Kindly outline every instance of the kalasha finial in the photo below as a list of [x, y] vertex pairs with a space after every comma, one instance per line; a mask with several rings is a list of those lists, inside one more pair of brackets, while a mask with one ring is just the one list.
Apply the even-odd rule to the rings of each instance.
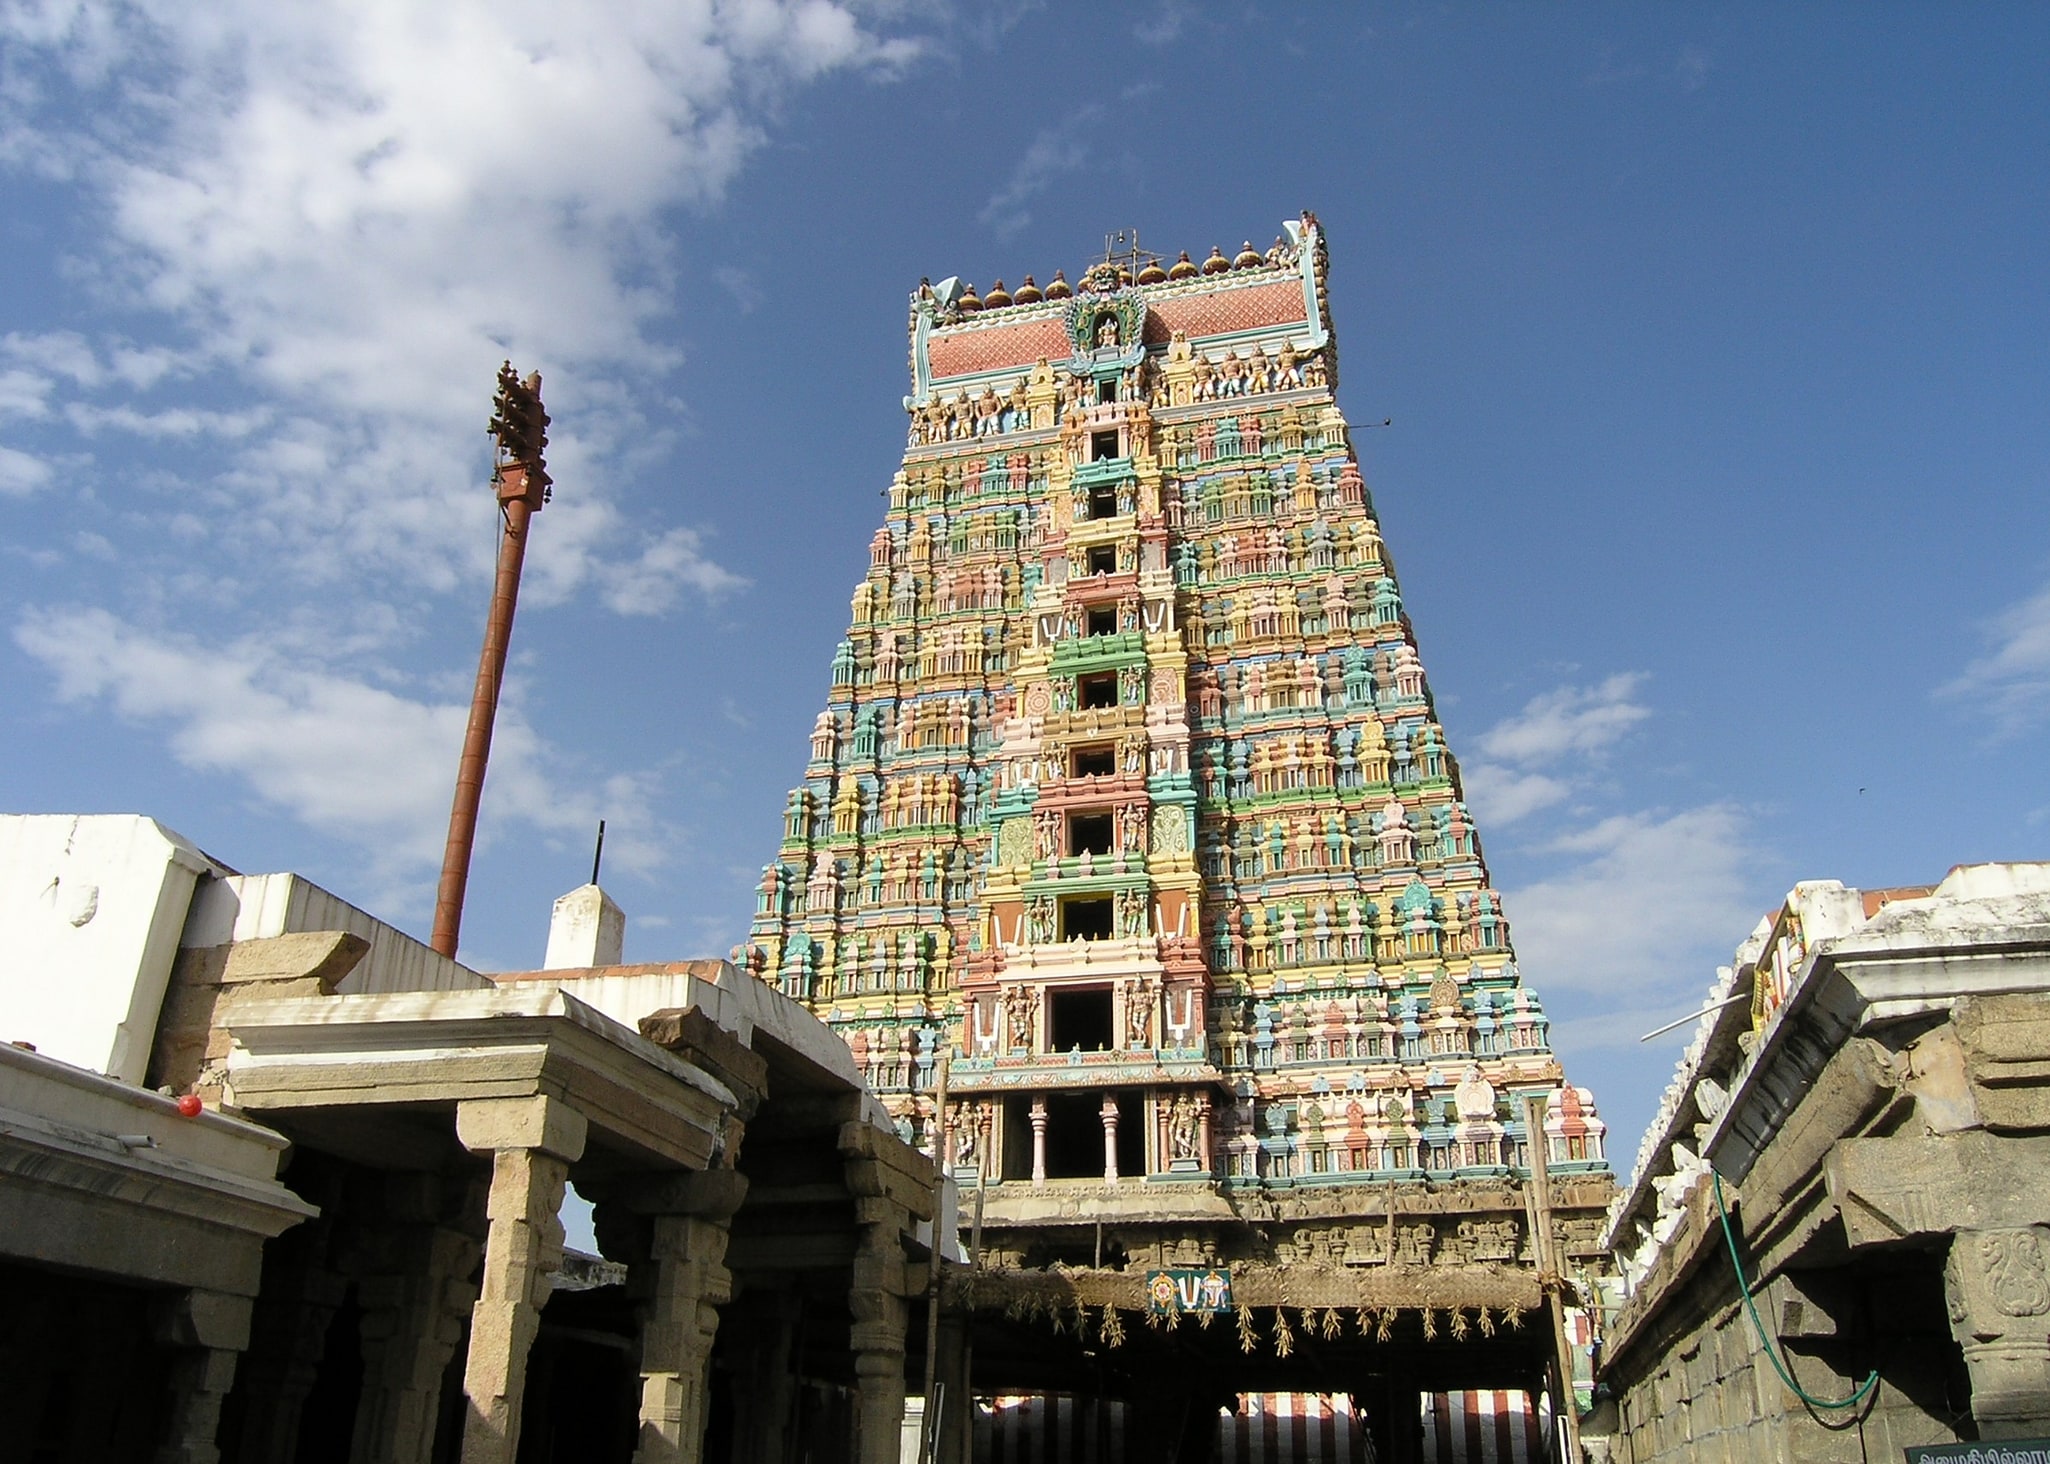
[[535, 495], [534, 507], [549, 501], [552, 481], [544, 465], [549, 417], [541, 401], [541, 375], [533, 371], [522, 381], [507, 360], [499, 370], [492, 417], [486, 431], [495, 438], [498, 450], [495, 480], [502, 489], [511, 484], [515, 496]]

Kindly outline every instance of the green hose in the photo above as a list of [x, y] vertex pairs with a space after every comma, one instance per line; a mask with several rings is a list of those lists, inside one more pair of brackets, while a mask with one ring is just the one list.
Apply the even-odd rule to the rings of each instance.
[[1847, 1399], [1829, 1400], [1814, 1397], [1802, 1388], [1782, 1361], [1777, 1348], [1767, 1334], [1758, 1313], [1750, 1284], [1745, 1277], [1724, 1199], [1720, 1175], [1711, 1170], [1715, 1197], [1723, 1232], [1747, 1312], [1760, 1341], [1778, 1376], [1806, 1405], [1827, 1410], [1845, 1410], [1857, 1406], [1872, 1392], [1880, 1379], [1876, 1367]]

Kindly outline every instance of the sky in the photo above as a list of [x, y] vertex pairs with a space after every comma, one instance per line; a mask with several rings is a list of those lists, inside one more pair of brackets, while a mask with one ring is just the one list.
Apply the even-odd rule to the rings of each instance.
[[1069, 5], [647, 0], [332, 1], [0, 0], [0, 808], [148, 812], [237, 869], [294, 871], [425, 936], [496, 542], [485, 421], [499, 360], [544, 373], [556, 500], [537, 520], [481, 823], [461, 954], [485, 970], [538, 965], [552, 898], [586, 879], [597, 819], [608, 820], [605, 882], [629, 912], [629, 960], [723, 954], [743, 936], [904, 436], [906, 296], [920, 278], [1076, 275], [1119, 227], [1166, 254], [1266, 242], [1305, 206], [1326, 226], [1345, 409], [1520, 955], [1573, 1081], [1594, 1089], [1624, 1172], [1687, 1033], [1637, 1040], [1697, 1004], [1716, 967], [1797, 879], [1925, 884], [1958, 862], [2041, 857], [2050, 838], [2050, 89], [2050, 9], [2039, 5]]

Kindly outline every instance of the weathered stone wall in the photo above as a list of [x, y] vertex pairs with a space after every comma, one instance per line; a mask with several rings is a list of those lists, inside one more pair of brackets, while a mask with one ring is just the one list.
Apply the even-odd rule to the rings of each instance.
[[2050, 1034], [2050, 992], [1957, 997], [1948, 1014], [1868, 1027], [1812, 1066], [1806, 1091], [1726, 1196], [1763, 1330], [1807, 1395], [1845, 1400], [1875, 1371], [1878, 1384], [1854, 1409], [1811, 1408], [1779, 1376], [1743, 1301], [1706, 1168], [1661, 1213], [1662, 1242], [1617, 1319], [1604, 1378], [1613, 1401], [1593, 1452], [1620, 1462], [1895, 1459], [1909, 1446], [2050, 1433], [2050, 1226]]

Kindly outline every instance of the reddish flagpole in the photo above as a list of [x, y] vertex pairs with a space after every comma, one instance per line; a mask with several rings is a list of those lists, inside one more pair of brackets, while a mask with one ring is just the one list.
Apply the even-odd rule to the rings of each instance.
[[541, 377], [536, 372], [521, 380], [508, 362], [500, 367], [493, 417], [487, 429], [498, 444], [493, 482], [502, 520], [496, 576], [466, 734], [459, 766], [430, 944], [435, 951], [452, 959], [456, 955], [479, 806], [517, 601], [531, 516], [549, 501], [551, 482], [544, 463], [548, 417], [540, 398]]

